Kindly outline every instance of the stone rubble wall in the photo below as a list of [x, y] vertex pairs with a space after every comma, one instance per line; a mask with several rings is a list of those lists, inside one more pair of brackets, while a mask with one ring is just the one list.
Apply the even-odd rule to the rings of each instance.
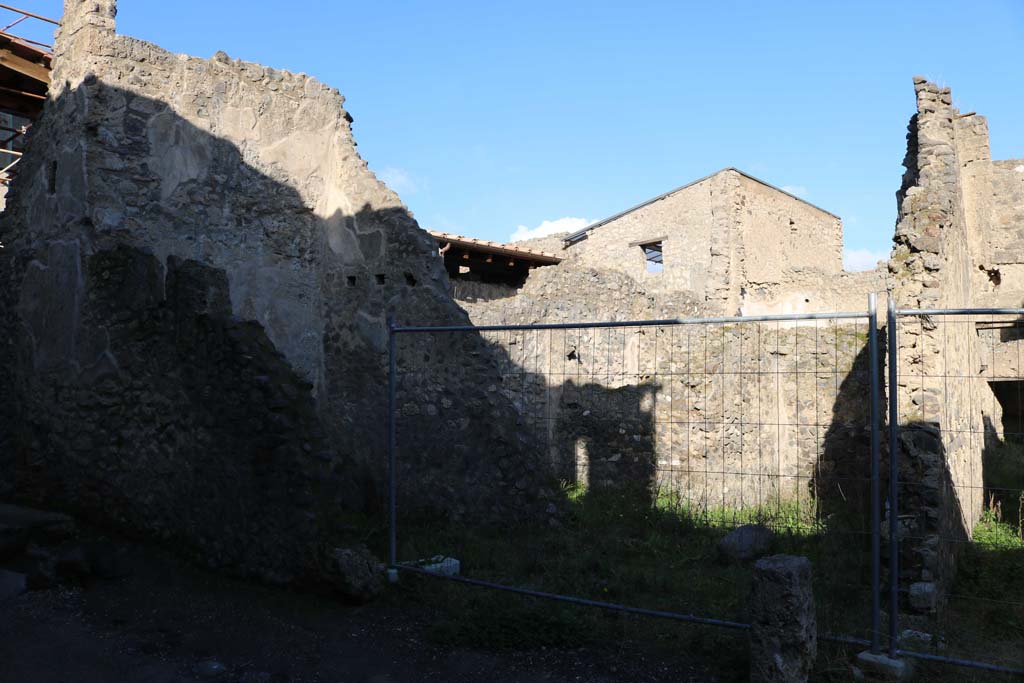
[[[836, 325], [825, 321], [795, 325], [774, 324], [650, 326], [607, 329], [503, 330], [483, 334], [507, 362], [493, 391], [503, 393], [519, 410], [524, 429], [541, 442], [560, 479], [592, 486], [639, 486], [675, 497], [697, 510], [760, 509], [767, 515], [798, 504], [805, 511], [843, 508], [847, 513], [862, 511], [867, 477], [869, 383], [866, 352], [866, 323]], [[689, 295], [645, 292], [641, 284], [619, 272], [574, 268], [538, 268], [515, 297], [459, 300], [476, 325], [501, 325], [692, 318], [701, 315], [704, 306]]]
[[[379, 509], [385, 458], [386, 315], [402, 323], [464, 323], [468, 318], [450, 299], [447, 278], [434, 240], [417, 226], [397, 196], [375, 178], [358, 154], [341, 94], [311, 78], [216, 55], [210, 60], [171, 54], [151, 44], [114, 33], [115, 1], [69, 1], [56, 43], [51, 97], [36, 126], [0, 226], [0, 321], [8, 331], [1, 346], [0, 494], [36, 500], [169, 542], [215, 565], [281, 582], [322, 574], [322, 547], [342, 533], [341, 512]], [[485, 411], [463, 436], [470, 448], [458, 459], [433, 440], [407, 454], [410, 476], [429, 480], [435, 470], [470, 470], [458, 490], [438, 492], [426, 485], [415, 493], [420, 504], [442, 514], [482, 496], [502, 519], [545, 508], [537, 495], [548, 479], [527, 439], [515, 432], [514, 408], [475, 383], [450, 394], [449, 401]], [[461, 341], [467, 364], [479, 378], [495, 374], [497, 364], [478, 335]], [[487, 454], [503, 448], [513, 463], [498, 479], [486, 472]], [[402, 428], [432, 434], [435, 424], [410, 421]], [[429, 383], [441, 370], [428, 365], [422, 374]]]
[[[913, 594], [934, 595], [933, 587], [945, 585], [953, 576], [958, 542], [968, 538], [981, 514], [984, 501], [981, 458], [985, 437], [984, 407], [997, 404], [982, 373], [982, 350], [973, 322], [961, 318], [901, 318], [898, 330], [900, 383], [895, 389], [901, 427], [901, 527], [906, 539], [902, 546], [902, 579], [911, 584]], [[950, 90], [916, 77], [917, 111], [909, 126], [904, 182], [899, 194], [899, 217], [889, 269], [895, 284], [894, 295], [899, 308], [941, 308], [979, 305], [974, 290], [976, 254], [981, 245], [971, 225], [978, 215], [977, 178], [970, 166], [984, 162], [988, 145], [981, 145], [977, 120], [968, 128], [953, 105]]]
[[808, 312], [853, 312], [866, 311], [868, 306], [868, 295], [875, 292], [878, 296], [878, 310], [884, 311], [889, 278], [884, 269], [856, 272], [825, 273], [816, 269], [802, 269], [785, 273], [784, 282], [775, 284], [763, 284], [746, 290], [741, 301], [740, 315], [786, 314]]

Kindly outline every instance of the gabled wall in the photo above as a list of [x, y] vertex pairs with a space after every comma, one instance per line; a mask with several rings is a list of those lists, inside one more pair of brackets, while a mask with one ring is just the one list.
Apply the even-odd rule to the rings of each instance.
[[[569, 244], [561, 255], [582, 266], [625, 273], [651, 292], [687, 292], [706, 302], [709, 311], [731, 315], [750, 307], [778, 312], [794, 310], [827, 310], [835, 304], [836, 296], [815, 296], [812, 304], [803, 293], [821, 288], [829, 279], [842, 272], [842, 226], [839, 218], [735, 170], [726, 169], [590, 229], [585, 239]], [[664, 267], [661, 273], [648, 273], [640, 244], [659, 240], [663, 243]], [[867, 289], [860, 292], [865, 302]]]

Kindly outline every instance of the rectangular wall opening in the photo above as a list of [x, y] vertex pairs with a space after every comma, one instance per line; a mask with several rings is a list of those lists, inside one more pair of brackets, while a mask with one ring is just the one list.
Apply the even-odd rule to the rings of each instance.
[[646, 264], [646, 271], [649, 273], [659, 273], [663, 271], [663, 260], [662, 241], [640, 245], [644, 253]]

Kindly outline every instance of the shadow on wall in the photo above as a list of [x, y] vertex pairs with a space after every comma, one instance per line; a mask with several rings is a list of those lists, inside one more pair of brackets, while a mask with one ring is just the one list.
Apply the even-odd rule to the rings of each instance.
[[588, 493], [600, 494], [608, 491], [627, 492], [638, 505], [653, 505], [657, 492], [656, 428], [654, 414], [655, 395], [661, 388], [661, 384], [651, 383], [620, 387], [609, 387], [595, 383], [578, 384], [569, 379], [562, 384], [552, 452], [557, 476], [562, 480], [584, 487]]
[[[739, 326], [705, 335], [703, 329], [675, 340], [668, 328], [645, 328], [630, 332], [557, 330], [499, 331], [487, 340], [497, 382], [488, 387], [492, 395], [505, 395], [517, 411], [515, 432], [498, 438], [498, 447], [515, 437], [546, 453], [557, 480], [589, 493], [612, 489], [636, 491], [638, 505], [679, 505], [687, 512], [728, 526], [753, 521], [810, 529], [825, 521], [830, 531], [841, 531], [863, 539], [869, 528], [870, 442], [868, 357], [861, 334], [840, 325], [833, 341], [812, 347], [819, 332], [815, 328], [770, 330]], [[456, 451], [463, 448], [461, 428], [489, 417], [479, 411], [461, 419], [450, 406], [417, 403], [424, 382], [410, 375], [411, 362], [399, 366], [399, 426], [413, 413], [428, 412]], [[419, 356], [452, 368], [448, 388], [481, 383], [463, 363], [457, 333], [423, 334], [421, 349], [400, 348], [399, 359]], [[400, 459], [415, 449], [416, 437], [407, 430], [399, 438]]]
[[[90, 519], [169, 542], [211, 565], [281, 583], [322, 575], [320, 548], [346, 542], [343, 512], [373, 510], [378, 502], [384, 462], [386, 312], [408, 319], [466, 324], [467, 316], [450, 301], [435, 244], [403, 208], [363, 209], [353, 215], [315, 216], [296, 190], [248, 165], [234, 144], [198, 129], [162, 103], [91, 79], [49, 104], [33, 135], [0, 228], [0, 325], [13, 332], [0, 342], [0, 465], [4, 474], [0, 495], [67, 509]], [[480, 401], [484, 390], [471, 387], [453, 401]], [[509, 473], [515, 479], [533, 476], [516, 465]], [[492, 408], [507, 415], [511, 409], [498, 400]], [[480, 355], [480, 337], [466, 343]], [[429, 461], [433, 445], [426, 443], [421, 454]], [[88, 169], [88, 183], [76, 170]]]
[[[832, 529], [857, 536], [863, 543], [863, 550], [870, 550], [871, 514], [870, 488], [871, 476], [871, 439], [870, 402], [871, 398], [870, 353], [866, 344], [858, 349], [849, 371], [842, 379], [836, 393], [830, 422], [822, 443], [820, 460], [815, 464], [810, 493], [818, 501], [820, 518]], [[879, 392], [878, 401], [880, 419], [884, 419], [884, 367], [879, 363]], [[880, 447], [884, 459], [886, 442], [882, 422], [879, 426]], [[885, 358], [884, 335], [879, 334], [879, 359]], [[882, 490], [886, 490], [884, 482], [885, 463], [881, 462], [880, 471], [882, 478]]]
[[[982, 457], [984, 490], [973, 490], [955, 486], [938, 424], [914, 421], [900, 427], [901, 460], [900, 543], [900, 608], [908, 612], [928, 615], [927, 629], [939, 641], [949, 642], [949, 654], [1020, 666], [1020, 633], [1024, 625], [1024, 607], [1017, 598], [1016, 587], [1024, 568], [1024, 536], [1020, 514], [1024, 492], [1024, 459], [1019, 444], [1000, 439], [994, 426], [986, 416], [985, 433], [973, 435], [984, 442]], [[985, 504], [980, 520], [973, 523], [973, 531], [969, 535], [963, 506], [974, 508], [970, 501], [962, 501], [961, 496], [984, 496]]]

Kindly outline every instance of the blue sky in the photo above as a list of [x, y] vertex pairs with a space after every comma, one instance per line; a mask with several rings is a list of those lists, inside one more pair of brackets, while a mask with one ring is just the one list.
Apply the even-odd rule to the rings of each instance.
[[[1024, 2], [1013, 0], [898, 2], [530, 2], [449, 2], [210, 0], [120, 0], [119, 32], [159, 43], [170, 50], [208, 57], [221, 48], [234, 57], [312, 74], [345, 94], [362, 156], [402, 197], [425, 227], [499, 240], [545, 225], [574, 226], [603, 217], [720, 168], [732, 165], [794, 192], [844, 218], [846, 244], [864, 264], [888, 253], [895, 217], [907, 121], [915, 108], [911, 77], [919, 73], [952, 88], [957, 107], [988, 115], [995, 158], [1024, 157]], [[58, 0], [21, 0], [25, 9], [59, 15]]]

